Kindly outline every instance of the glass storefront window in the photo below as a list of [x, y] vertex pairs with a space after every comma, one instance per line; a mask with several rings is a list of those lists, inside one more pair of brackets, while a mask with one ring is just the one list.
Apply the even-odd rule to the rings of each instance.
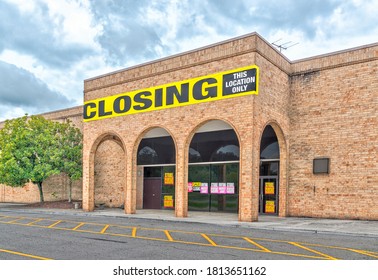
[[261, 140], [260, 151], [260, 159], [280, 159], [278, 140], [275, 133], [273, 129], [269, 124], [264, 130]]
[[140, 165], [163, 164], [175, 164], [175, 148], [173, 140], [169, 135], [164, 137], [146, 138], [142, 139], [140, 144], [138, 148], [137, 160], [137, 164]]
[[200, 153], [191, 147], [189, 150], [189, 162], [202, 162], [202, 159]]
[[163, 209], [174, 209], [175, 191], [175, 166], [163, 166], [161, 170], [162, 176], [162, 188], [161, 203]]
[[279, 162], [277, 161], [270, 162], [270, 161], [268, 162], [261, 162], [260, 165], [260, 176], [278, 176], [279, 166]]
[[188, 210], [233, 212], [237, 213], [238, 209], [239, 157], [240, 159], [239, 144], [236, 133], [233, 129], [226, 129], [217, 131], [199, 132], [194, 135], [190, 145], [189, 154], [188, 192]]
[[[239, 165], [238, 163], [223, 163], [217, 164], [212, 164], [190, 165], [188, 177], [189, 179], [189, 184], [194, 185], [188, 195], [188, 206], [189, 210], [210, 211], [215, 211], [232, 212], [237, 213], [238, 209], [238, 197]], [[207, 185], [207, 193], [200, 186], [205, 186]]]
[[145, 167], [144, 170], [144, 178], [159, 177], [161, 177], [161, 167]]
[[143, 163], [145, 163], [154, 164], [158, 162], [158, 155], [156, 151], [150, 147], [149, 146], [145, 146], [139, 150], [138, 155], [138, 164]]
[[227, 145], [223, 146], [218, 149], [211, 155], [210, 162], [223, 161], [228, 161], [239, 160], [239, 147], [235, 145]]
[[[191, 182], [205, 183], [209, 184], [210, 180], [210, 165], [190, 165], [189, 168], [188, 180]], [[210, 210], [209, 209], [209, 196], [202, 193], [197, 190], [188, 193], [189, 210], [206, 211]]]
[[195, 134], [190, 145], [189, 154], [189, 163], [204, 162], [234, 161], [239, 161], [239, 143], [236, 134], [232, 128], [227, 130], [216, 131], [197, 133]]

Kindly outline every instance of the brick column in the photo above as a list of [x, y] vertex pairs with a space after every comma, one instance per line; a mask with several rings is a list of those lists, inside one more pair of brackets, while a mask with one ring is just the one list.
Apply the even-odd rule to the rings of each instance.
[[177, 143], [176, 160], [176, 165], [175, 200], [175, 217], [188, 217], [188, 193], [187, 189], [188, 173], [187, 175], [188, 167], [188, 158], [187, 151], [184, 144]]
[[133, 159], [131, 155], [125, 159], [126, 161], [126, 170], [125, 179], [126, 183], [125, 188], [126, 191], [125, 196], [126, 194], [125, 201], [125, 205], [124, 209], [126, 214], [135, 214], [136, 212], [136, 200], [137, 178], [137, 170], [136, 159]]
[[82, 206], [84, 211], [94, 211], [94, 156], [92, 150], [91, 152], [91, 147], [87, 147], [89, 146], [84, 140], [83, 149], [83, 182], [82, 180], [83, 187], [83, 191], [82, 195], [83, 201], [83, 206]]
[[[240, 147], [240, 154], [239, 177], [239, 221], [246, 222], [258, 221], [258, 184], [256, 193], [256, 175], [254, 171], [255, 167], [253, 153], [253, 148], [252, 141], [250, 141], [250, 135], [241, 140]], [[258, 179], [258, 172], [257, 177]]]

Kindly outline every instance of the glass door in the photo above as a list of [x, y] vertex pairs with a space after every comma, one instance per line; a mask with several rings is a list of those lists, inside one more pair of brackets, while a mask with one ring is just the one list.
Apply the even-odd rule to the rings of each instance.
[[260, 184], [259, 213], [262, 214], [266, 214], [277, 215], [278, 213], [278, 177], [276, 176], [261, 176], [260, 179]]
[[189, 211], [194, 211], [225, 212], [238, 213], [238, 199], [239, 163], [210, 163], [208, 164], [193, 164], [189, 165], [188, 184], [188, 207]]

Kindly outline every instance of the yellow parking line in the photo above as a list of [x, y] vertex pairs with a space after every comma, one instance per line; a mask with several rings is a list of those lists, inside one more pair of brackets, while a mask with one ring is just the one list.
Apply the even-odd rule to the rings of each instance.
[[21, 217], [17, 218], [13, 220], [7, 222], [5, 223], [11, 224], [19, 220], [25, 219], [23, 218], [25, 217]]
[[33, 221], [26, 224], [26, 225], [30, 226], [28, 225], [33, 225], [34, 223], [44, 220], [42, 219], [37, 219]]
[[288, 242], [288, 243], [293, 245], [295, 246], [311, 252], [325, 257], [328, 259], [333, 260], [337, 260], [337, 258], [335, 258], [326, 254], [320, 252], [306, 247], [295, 242]]
[[266, 252], [271, 252], [270, 250], [264, 247], [252, 240], [247, 237], [244, 237], [243, 239], [252, 244], [256, 246]]
[[366, 255], [371, 257], [376, 258], [378, 259], [378, 255], [373, 254], [369, 252], [361, 250], [349, 249], [348, 249], [349, 251], [356, 252], [356, 253]]
[[110, 225], [105, 225], [105, 226], [101, 231], [101, 232], [99, 233], [104, 234], [106, 230], [107, 230]]
[[47, 227], [48, 228], [52, 228], [58, 224], [62, 222], [62, 220], [60, 220]]
[[136, 237], [137, 228], [135, 227], [133, 227], [132, 232], [132, 237], [136, 238], [134, 237]]
[[74, 231], [81, 227], [81, 226], [85, 224], [86, 223], [79, 223], [77, 226], [72, 229]]
[[167, 237], [169, 241], [173, 241], [174, 240], [170, 234], [168, 230], [164, 230], [164, 232]]
[[212, 246], [217, 246], [217, 244], [210, 238], [205, 234], [201, 234], [201, 236], [205, 238]]
[[365, 250], [358, 250], [365, 253], [369, 253], [372, 254], [376, 256], [378, 256], [378, 252], [369, 251]]
[[43, 260], [51, 260], [51, 259], [39, 256], [28, 254], [23, 253], [19, 252], [13, 251], [2, 249], [0, 249], [0, 253], [1, 252], [17, 255], [31, 258]]

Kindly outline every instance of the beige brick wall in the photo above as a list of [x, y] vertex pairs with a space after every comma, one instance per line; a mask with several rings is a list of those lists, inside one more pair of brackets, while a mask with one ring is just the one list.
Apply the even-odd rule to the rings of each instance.
[[143, 209], [143, 195], [144, 185], [143, 187], [144, 180], [144, 176], [143, 174], [144, 170], [143, 166], [138, 166], [137, 169], [137, 181], [136, 200], [136, 209]]
[[[334, 59], [342, 62], [336, 67], [329, 67], [323, 70], [315, 70], [293, 75], [291, 80], [292, 86], [290, 113], [291, 124], [290, 141], [290, 155], [289, 214], [293, 216], [301, 216], [356, 219], [378, 219], [378, 88], [378, 47], [335, 55], [322, 58], [322, 63], [316, 60], [311, 65], [335, 65]], [[331, 162], [329, 175], [313, 175], [312, 170], [312, 160], [317, 157], [329, 157]], [[351, 63], [356, 57], [362, 61]], [[371, 53], [375, 54], [375, 60], [371, 60]], [[360, 54], [366, 54], [367, 59]]]
[[125, 196], [125, 189], [123, 185], [125, 174], [125, 165], [124, 152], [119, 144], [112, 140], [104, 140], [98, 147], [96, 152], [94, 168], [95, 190], [95, 205], [104, 204], [109, 207], [120, 207], [124, 206]]

